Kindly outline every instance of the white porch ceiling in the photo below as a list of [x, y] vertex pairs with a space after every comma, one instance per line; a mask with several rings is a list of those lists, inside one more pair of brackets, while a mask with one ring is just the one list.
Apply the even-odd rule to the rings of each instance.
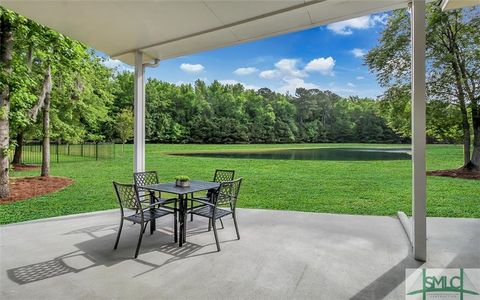
[[215, 1], [211, 0], [199, 1], [135, 0], [45, 0], [0, 0], [1, 5], [82, 42], [130, 65], [134, 64], [134, 50], [141, 50], [144, 54], [145, 62], [155, 59], [164, 59], [186, 55], [201, 51], [223, 47], [344, 20], [373, 13], [381, 12], [408, 6], [408, 0], [233, 0]]
[[472, 6], [480, 5], [480, 0], [442, 0], [441, 5], [442, 10], [448, 10], [455, 9]]

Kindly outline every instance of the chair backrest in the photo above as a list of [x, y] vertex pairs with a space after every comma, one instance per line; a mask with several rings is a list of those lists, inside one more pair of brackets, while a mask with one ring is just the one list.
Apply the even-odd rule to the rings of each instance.
[[134, 180], [135, 184], [137, 187], [147, 185], [159, 183], [159, 180], [158, 175], [156, 171], [146, 171], [144, 172], [138, 172], [134, 173]]
[[237, 201], [240, 188], [243, 178], [237, 178], [239, 179], [229, 181], [225, 181], [221, 182], [219, 187], [213, 195], [213, 202], [216, 206], [229, 204], [233, 210], [236, 206]]
[[233, 170], [225, 170], [217, 169], [215, 172], [213, 180], [213, 182], [218, 182], [231, 181], [234, 179], [235, 171]]
[[123, 213], [123, 208], [131, 209], [136, 210], [141, 210], [141, 205], [139, 199], [138, 190], [134, 184], [122, 184], [117, 182], [113, 182], [114, 188], [121, 208]]

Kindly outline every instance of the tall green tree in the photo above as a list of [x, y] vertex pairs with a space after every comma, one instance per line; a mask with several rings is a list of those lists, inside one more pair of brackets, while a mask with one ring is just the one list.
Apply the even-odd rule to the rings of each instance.
[[10, 125], [13, 129], [12, 138], [16, 139], [16, 144], [13, 163], [21, 163], [22, 145], [25, 138], [36, 139], [42, 139], [44, 144], [42, 173], [45, 177], [49, 172], [49, 152], [50, 138], [58, 141], [75, 142], [86, 140], [103, 140], [101, 128], [109, 119], [109, 109], [113, 100], [112, 94], [113, 90], [112, 71], [102, 65], [102, 61], [93, 52], [77, 41], [68, 38], [50, 29], [40, 25], [30, 20], [26, 20], [15, 31], [15, 40], [13, 54], [13, 74], [15, 88], [12, 92], [12, 111], [10, 115]]
[[11, 85], [13, 84], [11, 80], [12, 67], [13, 37], [13, 33], [16, 19], [16, 15], [0, 7], [0, 198], [5, 198], [9, 196], [9, 153], [10, 149], [9, 138], [9, 123], [10, 101]]
[[132, 111], [128, 109], [122, 109], [117, 115], [115, 119], [116, 129], [120, 138], [122, 142], [122, 155], [124, 152], [124, 145], [127, 141], [133, 137], [134, 133], [134, 117]]
[[[435, 4], [428, 5], [427, 18], [427, 77], [428, 101], [438, 101], [453, 104], [460, 114], [449, 114], [460, 116], [455, 122], [462, 127], [462, 141], [464, 145], [464, 168], [469, 169], [480, 169], [480, 111], [479, 107], [480, 95], [480, 51], [478, 51], [480, 43], [480, 26], [479, 7], [444, 12]], [[366, 55], [365, 62], [376, 75], [381, 85], [388, 89], [383, 99], [394, 105], [387, 97], [393, 96], [400, 96], [404, 103], [409, 96], [408, 88], [410, 84], [410, 17], [407, 10], [398, 10], [393, 12], [385, 29], [382, 33], [379, 44]], [[407, 110], [400, 105], [395, 105], [399, 112]], [[429, 120], [427, 124], [435, 124], [435, 120]], [[434, 108], [440, 108], [437, 102]], [[403, 125], [403, 130], [407, 130], [407, 126]], [[399, 120], [402, 114], [397, 114]], [[429, 132], [436, 132], [432, 131], [429, 127]]]

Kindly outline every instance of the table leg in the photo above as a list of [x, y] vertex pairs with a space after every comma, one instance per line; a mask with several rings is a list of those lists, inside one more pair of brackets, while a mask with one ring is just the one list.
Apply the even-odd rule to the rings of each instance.
[[178, 199], [176, 200], [174, 204], [174, 243], [177, 243], [178, 241], [178, 216], [179, 208]]
[[184, 199], [184, 195], [179, 195], [179, 224], [180, 222], [179, 231], [179, 247], [182, 247], [184, 242], [184, 238], [185, 216]]
[[[150, 221], [150, 234], [153, 234], [156, 228], [156, 219], [154, 218], [153, 217]], [[156, 203], [155, 202], [155, 197], [154, 199], [152, 192], [150, 195], [150, 204]], [[152, 210], [152, 215], [153, 213], [154, 207], [151, 207], [150, 210]]]
[[187, 218], [188, 204], [188, 195], [185, 195], [183, 200], [184, 204], [184, 224], [183, 231], [184, 229], [183, 238], [183, 242], [186, 243], [186, 231], [188, 216]]

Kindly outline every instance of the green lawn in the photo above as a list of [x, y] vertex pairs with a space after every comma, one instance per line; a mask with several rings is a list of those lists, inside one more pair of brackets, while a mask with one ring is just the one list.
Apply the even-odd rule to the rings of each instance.
[[[411, 161], [314, 161], [227, 159], [192, 157], [168, 156], [168, 152], [178, 152], [216, 150], [244, 150], [273, 148], [328, 147], [365, 147], [373, 145], [346, 144], [338, 145], [329, 144], [275, 145], [163, 145], [147, 145], [146, 160], [147, 170], [158, 170], [162, 181], [172, 181], [175, 175], [184, 174], [196, 179], [210, 180], [215, 168], [236, 169], [238, 175], [245, 178], [238, 205], [242, 207], [352, 214], [383, 215], [393, 215], [400, 210], [410, 213], [411, 209]], [[124, 157], [119, 157], [120, 147], [117, 147], [117, 158], [113, 160], [92, 161], [52, 164], [52, 175], [72, 177], [76, 183], [62, 191], [45, 196], [10, 204], [0, 205], [0, 223], [9, 223], [55, 216], [102, 210], [117, 207], [111, 181], [131, 182], [132, 178], [132, 145], [126, 145]], [[428, 177], [428, 216], [463, 217], [480, 217], [480, 181], [435, 177]], [[446, 145], [429, 145], [427, 156], [428, 170], [458, 167], [462, 162], [462, 146]], [[38, 175], [38, 171], [15, 172], [12, 176], [23, 176]], [[384, 147], [387, 145], [374, 145], [374, 147]]]

